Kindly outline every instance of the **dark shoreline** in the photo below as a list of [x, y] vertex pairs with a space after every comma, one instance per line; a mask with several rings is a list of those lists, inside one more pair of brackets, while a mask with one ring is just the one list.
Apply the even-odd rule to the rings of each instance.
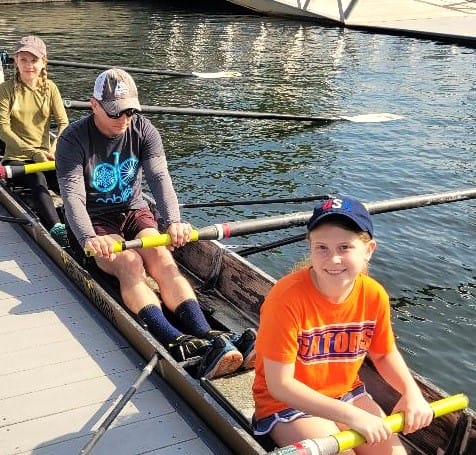
[[[185, 8], [185, 7], [192, 12], [197, 12], [205, 10], [209, 10], [210, 7], [214, 7], [221, 11], [239, 12], [243, 13], [250, 12], [249, 10], [238, 6], [224, 0], [203, 0], [198, 3], [187, 1], [189, 0], [179, 0], [175, 1], [171, 0], [161, 2], [165, 4], [170, 3], [171, 6]], [[83, 1], [71, 0], [70, 1], [64, 0], [0, 0], [0, 4], [25, 4], [48, 3], [87, 3]], [[86, 2], [91, 2], [95, 1], [100, 2], [106, 2], [109, 0], [90, 0]], [[152, 3], [153, 0], [143, 0], [144, 3]], [[117, 0], [110, 0], [113, 1], [117, 3]], [[128, 0], [121, 0], [126, 1]]]

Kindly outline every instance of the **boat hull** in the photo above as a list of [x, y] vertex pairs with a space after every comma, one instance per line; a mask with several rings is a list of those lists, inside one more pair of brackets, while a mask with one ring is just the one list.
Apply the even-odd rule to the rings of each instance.
[[329, 22], [335, 24], [343, 24], [344, 20], [342, 9], [342, 2], [319, 0], [300, 1], [292, 0], [228, 0], [229, 2], [261, 14], [283, 17], [295, 17], [301, 19], [318, 20], [321, 22]]

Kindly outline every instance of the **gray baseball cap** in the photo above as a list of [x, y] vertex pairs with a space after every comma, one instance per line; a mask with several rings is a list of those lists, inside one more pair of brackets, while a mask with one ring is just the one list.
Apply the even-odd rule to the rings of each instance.
[[17, 44], [14, 53], [16, 54], [20, 52], [28, 52], [34, 55], [39, 58], [46, 57], [47, 53], [46, 46], [42, 39], [36, 36], [30, 35], [21, 38]]
[[98, 100], [105, 111], [111, 115], [117, 115], [124, 110], [131, 109], [142, 110], [138, 98], [138, 93], [136, 85], [132, 77], [125, 71], [119, 68], [111, 68], [101, 73], [96, 79], [94, 87], [93, 97]]

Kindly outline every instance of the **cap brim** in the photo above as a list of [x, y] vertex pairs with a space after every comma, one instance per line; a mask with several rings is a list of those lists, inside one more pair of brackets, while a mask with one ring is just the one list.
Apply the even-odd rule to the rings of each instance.
[[325, 220], [330, 217], [333, 216], [345, 218], [353, 223], [357, 227], [363, 231], [369, 233], [372, 238], [374, 233], [370, 231], [369, 232], [368, 227], [364, 226], [357, 220], [352, 216], [346, 213], [330, 211], [325, 213], [324, 213], [315, 220], [308, 226], [308, 231], [310, 232]]
[[138, 99], [134, 97], [132, 98], [128, 98], [120, 99], [112, 101], [100, 101], [103, 108], [108, 114], [113, 115], [117, 115], [121, 112], [128, 109], [135, 109], [141, 112], [141, 107]]
[[322, 223], [324, 219], [325, 219], [331, 215], [336, 215], [336, 213], [332, 212], [326, 212], [328, 213], [323, 213], [310, 224], [309, 223], [307, 227], [308, 231], [311, 231], [321, 223]]
[[42, 53], [42, 52], [35, 48], [27, 46], [24, 46], [15, 51], [15, 55], [16, 54], [20, 52], [28, 52], [34, 55], [39, 58], [42, 58], [46, 56], [47, 55]]

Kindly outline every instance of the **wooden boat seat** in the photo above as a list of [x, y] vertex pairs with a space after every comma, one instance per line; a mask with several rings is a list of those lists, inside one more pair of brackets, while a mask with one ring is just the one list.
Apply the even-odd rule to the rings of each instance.
[[[252, 386], [255, 374], [253, 369], [239, 372], [223, 377], [210, 380], [203, 378], [199, 379], [202, 386], [231, 416], [251, 435], [253, 435], [252, 422], [252, 418], [254, 411], [254, 402], [252, 396]], [[270, 437], [263, 436], [259, 437], [254, 436], [267, 451], [271, 451], [277, 447]]]

